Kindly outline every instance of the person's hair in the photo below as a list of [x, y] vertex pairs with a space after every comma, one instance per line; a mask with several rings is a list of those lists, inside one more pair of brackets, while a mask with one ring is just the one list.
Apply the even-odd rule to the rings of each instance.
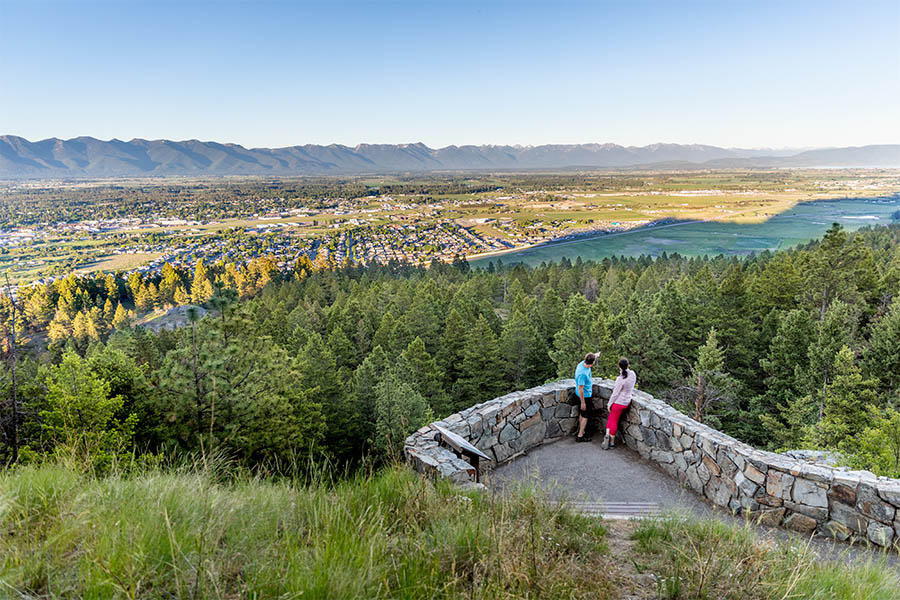
[[587, 353], [584, 359], [585, 366], [586, 365], [593, 365], [596, 359], [595, 355], [592, 353]]
[[618, 366], [619, 366], [621, 374], [623, 378], [629, 377], [627, 371], [629, 367], [629, 362], [627, 358], [621, 357], [618, 362]]

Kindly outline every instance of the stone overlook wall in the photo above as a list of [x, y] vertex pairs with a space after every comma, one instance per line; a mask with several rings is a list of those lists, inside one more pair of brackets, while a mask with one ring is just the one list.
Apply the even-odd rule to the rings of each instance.
[[[875, 477], [872, 473], [811, 464], [774, 453], [758, 450], [697, 422], [652, 396], [636, 390], [619, 432], [627, 446], [715, 504], [759, 519], [764, 524], [846, 540], [865, 540], [878, 545], [900, 547], [900, 480]], [[475, 481], [475, 467], [436, 442], [434, 425], [439, 425], [461, 436], [494, 460], [492, 465], [481, 464], [482, 473], [538, 445], [554, 441], [574, 432], [578, 412], [573, 380], [564, 380], [523, 391], [516, 392], [479, 404], [418, 430], [405, 441], [405, 454], [409, 463], [420, 473], [447, 478], [460, 484]], [[605, 400], [610, 397], [613, 381], [595, 379], [593, 395]]]

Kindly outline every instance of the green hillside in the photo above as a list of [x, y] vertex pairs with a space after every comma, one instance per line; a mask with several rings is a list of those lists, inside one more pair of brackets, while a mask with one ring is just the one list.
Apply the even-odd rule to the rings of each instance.
[[321, 476], [308, 485], [236, 475], [221, 466], [167, 471], [150, 469], [138, 474], [93, 478], [68, 467], [50, 464], [0, 473], [0, 598], [163, 598], [196, 599], [267, 598], [403, 599], [430, 598], [522, 598], [567, 599], [660, 598], [821, 599], [896, 600], [898, 574], [879, 561], [849, 566], [821, 563], [803, 544], [774, 546], [758, 543], [750, 529], [737, 529], [715, 522], [697, 522], [668, 518], [629, 525], [603, 522], [548, 505], [525, 489], [503, 498], [431, 484], [400, 466], [334, 483]]

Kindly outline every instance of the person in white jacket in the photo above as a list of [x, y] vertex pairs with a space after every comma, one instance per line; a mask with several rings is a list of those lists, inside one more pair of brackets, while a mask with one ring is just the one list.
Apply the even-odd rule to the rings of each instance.
[[636, 373], [629, 368], [629, 362], [627, 358], [621, 357], [618, 363], [620, 374], [616, 379], [613, 391], [607, 405], [609, 412], [606, 429], [606, 434], [601, 446], [604, 450], [615, 447], [615, 440], [618, 428], [618, 424], [621, 414], [631, 403], [633, 390], [636, 382]]

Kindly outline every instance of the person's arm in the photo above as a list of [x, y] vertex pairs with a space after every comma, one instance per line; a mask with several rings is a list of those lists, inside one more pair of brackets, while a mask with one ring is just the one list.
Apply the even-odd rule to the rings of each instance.
[[580, 384], [577, 387], [579, 399], [580, 399], [580, 406], [582, 411], [586, 411], [586, 404], [584, 394], [584, 385]]

